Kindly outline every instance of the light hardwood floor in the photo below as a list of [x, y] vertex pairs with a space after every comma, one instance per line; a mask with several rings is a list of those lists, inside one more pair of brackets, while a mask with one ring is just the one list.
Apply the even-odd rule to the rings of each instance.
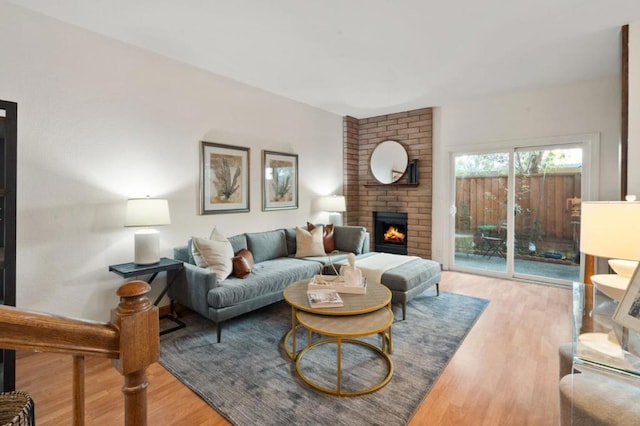
[[[571, 291], [566, 289], [444, 271], [440, 290], [490, 299], [489, 305], [424, 400], [409, 425], [559, 425], [557, 345], [571, 339]], [[71, 424], [71, 356], [19, 353], [17, 363], [17, 389], [31, 393], [36, 405], [36, 418], [38, 426]], [[227, 421], [159, 365], [155, 364], [149, 368], [148, 415], [150, 425], [229, 425]], [[88, 358], [86, 362], [86, 419], [88, 425], [123, 425], [122, 378], [106, 359]]]

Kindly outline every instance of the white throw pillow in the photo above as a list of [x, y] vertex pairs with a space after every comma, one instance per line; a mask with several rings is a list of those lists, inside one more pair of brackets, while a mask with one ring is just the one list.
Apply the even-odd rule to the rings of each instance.
[[197, 266], [211, 270], [217, 274], [217, 280], [221, 281], [227, 278], [233, 270], [233, 260], [234, 254], [232, 246], [228, 239], [214, 229], [211, 235], [210, 239], [192, 237], [192, 254], [196, 262]]
[[323, 242], [323, 226], [318, 226], [310, 232], [297, 226], [296, 229], [296, 244], [297, 248], [295, 257], [320, 256], [326, 255]]

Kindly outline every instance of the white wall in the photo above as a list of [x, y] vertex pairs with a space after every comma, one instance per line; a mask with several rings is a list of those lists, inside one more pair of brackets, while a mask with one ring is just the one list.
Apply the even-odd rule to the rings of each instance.
[[628, 194], [635, 194], [640, 200], [640, 167], [638, 167], [638, 162], [640, 158], [640, 120], [637, 118], [640, 117], [640, 22], [637, 22], [629, 24], [629, 66], [628, 70], [629, 84], [628, 117], [628, 165], [627, 188]]
[[[147, 195], [169, 198], [172, 224], [161, 229], [161, 253], [170, 257], [172, 247], [184, 244], [191, 235], [208, 236], [213, 226], [219, 226], [225, 235], [303, 224], [315, 214], [309, 207], [314, 196], [339, 192], [342, 186], [342, 118], [232, 81], [10, 5], [0, 1], [0, 98], [18, 103], [17, 290], [18, 307], [90, 319], [108, 320], [110, 310], [118, 303], [114, 292], [124, 280], [107, 270], [109, 265], [133, 260], [133, 229], [123, 227], [125, 199]], [[250, 213], [198, 215], [199, 140], [251, 147]], [[262, 149], [299, 154], [299, 209], [262, 213], [260, 171]], [[158, 294], [164, 279], [159, 279], [151, 295]]]
[[519, 141], [543, 138], [556, 138], [570, 135], [598, 133], [600, 137], [599, 188], [595, 191], [602, 200], [618, 200], [619, 188], [619, 172], [618, 159], [620, 132], [620, 84], [618, 78], [605, 78], [536, 90], [468, 101], [436, 108], [434, 112], [434, 137], [433, 250], [433, 257], [448, 267], [449, 231], [449, 207], [452, 203], [449, 176], [450, 151], [461, 147], [472, 148], [480, 145], [515, 146]]

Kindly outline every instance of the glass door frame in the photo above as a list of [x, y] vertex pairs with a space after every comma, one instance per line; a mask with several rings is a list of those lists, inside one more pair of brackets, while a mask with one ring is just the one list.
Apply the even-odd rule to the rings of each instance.
[[[506, 272], [483, 270], [477, 268], [463, 267], [455, 264], [455, 247], [456, 219], [455, 195], [456, 187], [455, 164], [455, 157], [462, 155], [477, 155], [501, 152], [509, 154], [509, 164], [507, 208], [508, 212], [513, 211], [515, 203], [515, 174], [514, 159], [516, 151], [557, 149], [571, 147], [582, 147], [583, 153], [581, 188], [582, 197], [584, 201], [597, 199], [599, 177], [600, 133], [592, 133], [524, 140], [513, 140], [490, 144], [451, 147], [448, 151], [449, 156], [448, 173], [450, 187], [449, 194], [448, 237], [445, 242], [445, 250], [448, 269], [503, 278], [513, 278], [526, 281], [533, 281], [559, 285], [571, 285], [568, 281], [556, 280], [514, 272], [514, 215], [507, 215], [507, 235]], [[584, 283], [584, 255], [580, 253], [580, 280]]]

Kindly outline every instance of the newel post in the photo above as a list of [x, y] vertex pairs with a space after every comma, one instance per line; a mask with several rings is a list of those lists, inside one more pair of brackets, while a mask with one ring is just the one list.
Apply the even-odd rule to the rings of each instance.
[[158, 308], [152, 304], [146, 295], [151, 289], [150, 285], [143, 281], [132, 281], [120, 287], [117, 292], [120, 297], [119, 306], [111, 312], [112, 323], [120, 330], [120, 358], [113, 361], [113, 365], [124, 377], [124, 384], [122, 390], [125, 400], [125, 425], [147, 425], [147, 398], [146, 391], [148, 384], [146, 373], [146, 368], [159, 360], [159, 323]]

